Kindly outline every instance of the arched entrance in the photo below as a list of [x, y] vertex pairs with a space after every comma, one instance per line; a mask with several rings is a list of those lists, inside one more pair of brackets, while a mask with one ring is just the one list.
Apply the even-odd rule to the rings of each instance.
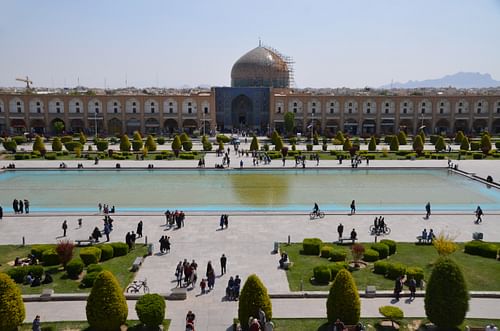
[[329, 119], [331, 120], [327, 120], [326, 125], [325, 135], [326, 135], [331, 138], [332, 137], [335, 135], [339, 128], [339, 125], [337, 120], [335, 120]]
[[454, 127], [456, 132], [461, 131], [466, 134], [467, 134], [469, 130], [468, 127], [468, 121], [465, 119], [456, 119]]
[[344, 123], [344, 129], [345, 133], [347, 133], [351, 135], [357, 135], [358, 131], [358, 122], [354, 119], [347, 119]]
[[154, 118], [148, 118], [145, 123], [145, 127], [146, 133], [151, 134], [158, 134], [160, 131], [160, 124], [158, 120]]
[[126, 133], [128, 134], [132, 134], [136, 131], [141, 131], [141, 121], [137, 119], [133, 118], [132, 118], [126, 121]]
[[483, 119], [476, 119], [473, 123], [473, 129], [474, 133], [479, 134], [483, 132], [484, 131], [488, 131], [487, 120]]
[[197, 122], [193, 119], [188, 119], [184, 120], [182, 125], [183, 127], [183, 131], [189, 134], [193, 133], [197, 128]]
[[123, 132], [122, 131], [122, 122], [120, 119], [116, 118], [113, 118], [108, 121], [108, 132], [113, 135], [117, 136], [121, 136]]
[[84, 132], [85, 130], [85, 126], [83, 120], [79, 119], [72, 119], [70, 123], [71, 130], [74, 132]]
[[446, 119], [439, 119], [436, 124], [435, 129], [435, 133], [439, 135], [447, 135], [449, 132], [450, 134], [450, 122]]
[[11, 129], [13, 134], [23, 134], [26, 130], [26, 124], [24, 119], [12, 119], [11, 122]]
[[173, 134], [173, 133], [178, 131], [178, 124], [176, 120], [172, 119], [168, 119], [164, 121], [164, 129], [167, 134]]
[[54, 118], [56, 119], [52, 120], [50, 125], [51, 131], [54, 134], [59, 134], [65, 131], [66, 127], [65, 123], [62, 119], [58, 118]]
[[251, 99], [245, 95], [241, 94], [235, 98], [232, 102], [231, 109], [231, 113], [232, 127], [238, 129], [242, 129], [253, 128], [254, 125], [252, 116], [253, 110], [253, 104]]
[[497, 119], [493, 121], [492, 126], [492, 130], [494, 134], [500, 134], [500, 119]]
[[381, 134], [387, 135], [388, 134], [394, 134], [395, 132], [395, 123], [394, 119], [382, 119], [381, 124]]
[[367, 119], [363, 121], [362, 128], [362, 134], [365, 135], [369, 135], [367, 136], [374, 134], [376, 131], [376, 123], [374, 119]]
[[399, 123], [399, 131], [402, 131], [406, 133], [404, 134], [414, 134], [415, 132], [414, 127], [414, 123], [412, 120], [408, 119], [401, 119]]
[[33, 119], [30, 124], [30, 125], [32, 132], [37, 134], [41, 135], [44, 133], [45, 129], [45, 124], [44, 120], [40, 119]]

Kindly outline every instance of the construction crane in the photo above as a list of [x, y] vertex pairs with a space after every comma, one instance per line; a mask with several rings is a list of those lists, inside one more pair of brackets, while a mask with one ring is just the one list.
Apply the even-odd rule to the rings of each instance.
[[30, 84], [34, 84], [33, 83], [29, 78], [27, 75], [25, 78], [16, 78], [16, 82], [17, 81], [25, 82], [26, 84], [26, 88], [29, 89], [30, 89]]

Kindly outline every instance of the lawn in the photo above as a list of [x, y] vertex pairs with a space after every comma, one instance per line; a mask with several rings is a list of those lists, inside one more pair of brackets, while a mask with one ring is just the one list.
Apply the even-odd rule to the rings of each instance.
[[[44, 322], [42, 321], [41, 325], [42, 329], [47, 328], [51, 328], [51, 330], [56, 331], [70, 330], [75, 331], [92, 331], [89, 326], [87, 322], [81, 321], [83, 322], [64, 321], [66, 322]], [[142, 325], [139, 321], [128, 321], [126, 322], [129, 331], [140, 331], [144, 329]], [[29, 331], [33, 329], [31, 323], [26, 323], [21, 326], [20, 331]], [[163, 325], [163, 330], [169, 330], [170, 320], [164, 320]]]
[[[51, 273], [54, 281], [53, 283], [36, 287], [32, 287], [25, 285], [18, 284], [22, 294], [40, 294], [44, 288], [53, 288], [55, 293], [81, 293], [90, 292], [91, 288], [79, 288], [79, 280], [68, 279], [65, 272], [60, 266], [52, 266], [50, 267], [45, 267], [45, 272]], [[129, 271], [132, 264], [136, 257], [147, 255], [147, 247], [143, 245], [136, 245], [136, 248], [124, 256], [117, 257], [100, 263], [105, 269], [111, 271], [123, 288], [131, 282], [135, 274]], [[0, 271], [5, 272], [12, 267], [8, 266], [7, 262], [14, 260], [16, 256], [22, 257], [26, 257], [31, 250], [31, 246], [22, 246], [6, 245], [0, 247]], [[78, 256], [80, 248], [75, 246], [74, 256]]]
[[[451, 256], [461, 267], [465, 277], [469, 290], [474, 291], [500, 291], [500, 264], [498, 260], [471, 255], [463, 253], [463, 244], [459, 244], [460, 249], [451, 255]], [[293, 267], [287, 271], [287, 275], [290, 291], [300, 291], [301, 279], [303, 282], [303, 290], [308, 291], [326, 291], [330, 289], [328, 285], [313, 285], [310, 280], [313, 275], [313, 268], [316, 266], [331, 263], [327, 259], [314, 256], [310, 256], [299, 254], [302, 249], [302, 243], [289, 245], [281, 244], [281, 250], [286, 251], [290, 259], [293, 263]], [[390, 256], [389, 261], [400, 262], [408, 266], [417, 266], [424, 269], [425, 279], [428, 280], [432, 269], [432, 263], [439, 257], [433, 246], [419, 245], [412, 243], [398, 243], [396, 255]], [[392, 290], [394, 282], [372, 272], [372, 268], [373, 264], [368, 264], [369, 267], [351, 271], [359, 290], [365, 289], [367, 285], [372, 285], [376, 286], [378, 290]], [[343, 248], [348, 250], [349, 246]]]

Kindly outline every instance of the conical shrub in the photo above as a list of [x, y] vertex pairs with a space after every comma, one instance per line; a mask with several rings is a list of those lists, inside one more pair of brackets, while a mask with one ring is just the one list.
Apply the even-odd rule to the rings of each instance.
[[23, 322], [25, 318], [25, 308], [20, 291], [13, 280], [6, 274], [0, 272], [0, 330], [5, 331], [13, 331], [18, 329], [18, 328]]
[[261, 308], [264, 312], [268, 321], [272, 319], [272, 304], [266, 288], [256, 274], [252, 274], [247, 279], [241, 291], [240, 298], [239, 297], [238, 316], [239, 320], [244, 330], [248, 330], [248, 325], [247, 323], [250, 316], [257, 317], [259, 308]]
[[327, 311], [327, 318], [330, 323], [334, 323], [337, 318], [349, 325], [354, 325], [359, 322], [360, 314], [360, 301], [358, 292], [352, 276], [349, 271], [342, 269], [337, 274], [331, 286], [326, 305]]

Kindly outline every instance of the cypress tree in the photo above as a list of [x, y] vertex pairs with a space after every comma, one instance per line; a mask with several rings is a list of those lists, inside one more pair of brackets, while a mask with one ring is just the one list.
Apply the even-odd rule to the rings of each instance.
[[484, 154], [488, 154], [492, 148], [491, 140], [489, 134], [485, 133], [484, 133], [481, 138], [481, 150], [482, 150]]
[[404, 131], [399, 131], [398, 135], [397, 136], [397, 140], [398, 138], [399, 145], [406, 145], [407, 143], [407, 137]]
[[174, 152], [176, 156], [178, 156], [180, 149], [181, 151], [182, 145], [181, 140], [179, 136], [177, 134], [174, 138], [173, 143], [172, 141], [171, 147]]
[[25, 309], [20, 290], [12, 279], [6, 274], [0, 272], [0, 330], [11, 331], [17, 330], [18, 328], [23, 322], [25, 318]]
[[341, 144], [344, 144], [345, 138], [342, 131], [338, 130], [340, 131], [337, 131], [335, 138], [336, 140], [340, 141]]
[[79, 140], [82, 145], [83, 145], [87, 142], [87, 138], [83, 132], [80, 132], [79, 136]]
[[180, 135], [180, 139], [181, 143], [183, 143], [187, 141], [190, 141], [190, 139], [188, 135], [184, 132]]
[[441, 136], [440, 135], [437, 139], [435, 146], [435, 150], [438, 152], [442, 151], [446, 149], [446, 144], [445, 146], [444, 138]]
[[285, 130], [288, 135], [291, 135], [293, 132], [295, 125], [295, 114], [292, 112], [286, 112], [284, 116], [284, 122]]
[[63, 147], [62, 143], [59, 137], [55, 137], [52, 143], [52, 151], [61, 151]]
[[33, 151], [38, 151], [40, 152], [45, 151], [45, 146], [41, 137], [37, 135], [33, 144], [33, 148], [32, 146]]
[[419, 134], [422, 140], [422, 143], [425, 144], [426, 136], [424, 131], [422, 130], [424, 129], [420, 130]]
[[134, 131], [133, 136], [133, 140], [136, 141], [142, 141], [142, 137], [139, 131]]
[[338, 318], [346, 324], [353, 325], [357, 324], [359, 322], [360, 314], [360, 300], [357, 288], [350, 272], [345, 269], [341, 269], [337, 274], [331, 286], [326, 304], [328, 322], [333, 323]]
[[375, 136], [372, 136], [368, 145], [368, 150], [371, 151], [376, 151], [376, 145], [377, 147], [376, 140]]
[[87, 300], [86, 311], [87, 321], [92, 329], [98, 331], [107, 331], [120, 330], [120, 328], [126, 321], [128, 313], [127, 303], [122, 290], [116, 279], [110, 271], [102, 271], [96, 278], [90, 294]]
[[120, 151], [130, 151], [131, 147], [131, 144], [129, 139], [127, 135], [123, 134], [120, 140]]
[[396, 136], [392, 136], [390, 144], [390, 150], [393, 151], [398, 151], [399, 149], [399, 138]]
[[458, 131], [456, 134], [455, 138], [455, 142], [458, 144], [460, 144], [465, 136], [464, 135], [462, 131]]
[[253, 136], [252, 141], [250, 146], [250, 150], [253, 151], [258, 151], [259, 149], [259, 144], [258, 140], [256, 136]]
[[277, 143], [278, 138], [281, 136], [279, 134], [275, 129], [272, 133], [271, 137], [271, 141], [273, 145], [276, 145]]
[[421, 135], [420, 134], [415, 136], [413, 144], [413, 149], [417, 154], [421, 154], [424, 148], [424, 147]]
[[147, 147], [148, 151], [156, 151], [157, 147], [157, 145], [152, 135], [148, 135], [145, 145]]
[[343, 150], [346, 151], [350, 151], [352, 148], [352, 144], [349, 138], [346, 138], [343, 144]]
[[468, 138], [464, 136], [461, 141], [460, 148], [460, 150], [463, 150], [468, 151], [470, 148], [469, 140]]
[[247, 279], [241, 290], [238, 307], [238, 317], [243, 330], [248, 330], [248, 322], [250, 315], [258, 319], [258, 311], [260, 307], [264, 312], [268, 321], [272, 320], [272, 304], [266, 288], [256, 274], [252, 274]]
[[276, 151], [280, 151], [282, 150], [284, 145], [283, 142], [282, 138], [280, 137], [278, 137], [278, 138], [275, 145], [275, 149]]
[[425, 293], [425, 300], [424, 298], [426, 317], [439, 328], [444, 329], [453, 329], [460, 325], [464, 320], [469, 307], [468, 303], [469, 297], [465, 280], [462, 272], [459, 266], [451, 259], [440, 257], [436, 263], [429, 279]]

